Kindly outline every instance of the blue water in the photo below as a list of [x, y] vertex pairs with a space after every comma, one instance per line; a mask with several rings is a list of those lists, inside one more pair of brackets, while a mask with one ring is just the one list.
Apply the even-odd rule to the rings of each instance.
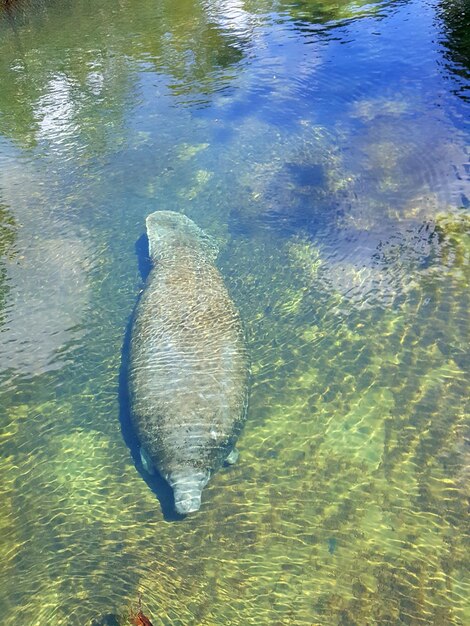
[[[469, 426], [468, 422], [470, 237], [468, 156], [469, 12], [468, 2], [282, 2], [229, 0], [170, 2], [6, 0], [0, 3], [0, 384], [1, 406], [1, 624], [67, 624], [127, 623], [140, 595], [153, 624], [210, 625], [467, 624], [470, 620], [468, 569]], [[171, 494], [161, 479], [150, 479], [142, 472], [126, 414], [126, 333], [148, 267], [144, 234], [145, 216], [158, 208], [183, 212], [218, 239], [222, 251], [217, 262], [244, 322], [252, 367], [250, 405], [237, 465], [218, 473], [205, 490], [201, 512], [182, 521], [171, 514]]]

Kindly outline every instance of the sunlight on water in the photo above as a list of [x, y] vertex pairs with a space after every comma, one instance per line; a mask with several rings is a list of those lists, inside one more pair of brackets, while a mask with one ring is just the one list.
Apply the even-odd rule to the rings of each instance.
[[[369, 3], [316, 0], [187, 0], [182, 3], [105, 0], [98, 5], [80, 0], [0, 1], [0, 273], [1, 489], [1, 624], [128, 625], [141, 591], [144, 610], [155, 625], [459, 625], [469, 624], [468, 500], [470, 496], [470, 427], [468, 423], [470, 243], [468, 132], [469, 11], [464, 2], [424, 1]], [[182, 211], [218, 240], [222, 251], [217, 262], [244, 321], [251, 364], [251, 399], [238, 463], [217, 473], [205, 489], [200, 513], [176, 520], [167, 486], [143, 473], [128, 422], [125, 387], [126, 334], [147, 266], [144, 233], [145, 216], [157, 209]]]

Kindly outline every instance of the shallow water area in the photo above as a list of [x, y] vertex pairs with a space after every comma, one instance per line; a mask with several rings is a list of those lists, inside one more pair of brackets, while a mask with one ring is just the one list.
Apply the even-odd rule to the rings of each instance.
[[[126, 625], [141, 591], [145, 611], [155, 625], [464, 625], [470, 622], [468, 502], [470, 495], [469, 354], [470, 212], [468, 107], [470, 14], [467, 3], [417, 0], [369, 3], [320, 0], [189, 0], [179, 3], [141, 1], [3, 0], [0, 4], [0, 314], [1, 624], [78, 625], [110, 621]], [[219, 472], [205, 488], [200, 513], [179, 520], [171, 511], [168, 489], [143, 475], [125, 419], [125, 337], [145, 272], [144, 218], [157, 208], [183, 212], [217, 240], [222, 251], [217, 262], [245, 324], [252, 371], [250, 406], [237, 464]]]

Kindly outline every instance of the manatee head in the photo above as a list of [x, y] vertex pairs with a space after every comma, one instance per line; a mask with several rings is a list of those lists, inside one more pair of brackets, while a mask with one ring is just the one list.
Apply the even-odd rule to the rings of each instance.
[[215, 260], [218, 253], [218, 246], [214, 238], [207, 234], [200, 228], [189, 218], [183, 214], [171, 211], [157, 211], [147, 216], [146, 221], [146, 227], [149, 244], [149, 249], [150, 255], [155, 261], [160, 255], [168, 254], [169, 251], [184, 247], [192, 249], [203, 253], [208, 259]]
[[173, 490], [174, 495], [175, 509], [177, 513], [184, 515], [198, 511], [201, 505], [201, 499], [202, 491], [210, 477], [210, 471], [206, 470], [187, 468], [186, 468], [169, 473], [166, 478]]

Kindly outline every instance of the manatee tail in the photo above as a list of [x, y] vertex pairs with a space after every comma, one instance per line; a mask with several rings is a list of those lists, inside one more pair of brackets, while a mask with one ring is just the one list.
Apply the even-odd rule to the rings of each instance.
[[167, 478], [168, 482], [173, 489], [175, 505], [175, 510], [180, 514], [185, 515], [199, 510], [201, 505], [201, 497], [202, 491], [209, 479], [210, 475], [210, 471], [198, 470], [192, 470], [188, 468], [188, 470], [183, 470], [171, 473]]
[[151, 258], [155, 260], [164, 255], [168, 254], [175, 253], [182, 248], [188, 248], [202, 251], [208, 259], [215, 260], [219, 251], [218, 246], [214, 238], [207, 234], [185, 215], [171, 211], [157, 211], [146, 217], [146, 226], [149, 243], [149, 250]]

